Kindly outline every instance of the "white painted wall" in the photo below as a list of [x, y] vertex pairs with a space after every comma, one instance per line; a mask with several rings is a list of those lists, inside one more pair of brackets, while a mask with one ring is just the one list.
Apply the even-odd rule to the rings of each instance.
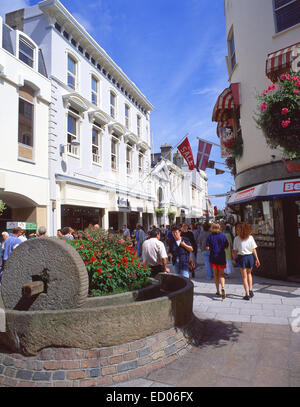
[[289, 46], [294, 44], [300, 41], [300, 24], [280, 33], [275, 33], [275, 23], [273, 13], [273, 0], [225, 0], [226, 30], [227, 40], [230, 31], [233, 27], [234, 33], [237, 65], [229, 79], [231, 83], [241, 83], [241, 88], [240, 93], [242, 134], [244, 142], [244, 154], [240, 161], [237, 161], [237, 171], [240, 172], [254, 166], [264, 164], [273, 161], [271, 155], [276, 155], [275, 159], [280, 159], [282, 155], [279, 150], [271, 150], [266, 144], [264, 134], [257, 128], [253, 117], [258, 103], [255, 97], [257, 91], [261, 93], [271, 83], [265, 75], [265, 63], [268, 54]]

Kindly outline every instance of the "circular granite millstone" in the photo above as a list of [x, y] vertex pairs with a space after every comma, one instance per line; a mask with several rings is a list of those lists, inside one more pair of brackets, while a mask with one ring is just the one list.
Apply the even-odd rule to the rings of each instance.
[[[10, 255], [6, 262], [2, 277], [2, 287], [1, 285], [2, 296], [5, 308], [20, 310], [57, 310], [77, 308], [81, 306], [86, 300], [88, 293], [88, 274], [84, 264], [81, 258], [74, 248], [64, 240], [57, 238], [46, 238], [42, 237], [28, 240], [16, 247]], [[46, 276], [47, 281], [44, 285], [44, 292], [33, 297], [27, 298], [21, 294], [23, 285], [35, 281], [43, 280]]]

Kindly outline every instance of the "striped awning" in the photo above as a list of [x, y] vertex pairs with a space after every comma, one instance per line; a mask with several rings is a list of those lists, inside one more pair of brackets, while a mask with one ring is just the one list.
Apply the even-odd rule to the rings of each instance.
[[218, 122], [216, 130], [218, 138], [219, 136], [220, 138], [220, 132], [222, 128], [234, 127], [233, 126], [233, 119], [230, 118], [230, 119], [220, 122]]
[[232, 117], [232, 111], [234, 108], [234, 100], [231, 88], [226, 88], [220, 95], [218, 98], [214, 108], [212, 117], [212, 121], [221, 122], [225, 121], [229, 118]]
[[286, 70], [290, 69], [293, 62], [300, 54], [300, 43], [291, 46], [280, 50], [276, 52], [269, 54], [266, 61], [266, 75], [271, 81], [275, 82], [279, 74]]

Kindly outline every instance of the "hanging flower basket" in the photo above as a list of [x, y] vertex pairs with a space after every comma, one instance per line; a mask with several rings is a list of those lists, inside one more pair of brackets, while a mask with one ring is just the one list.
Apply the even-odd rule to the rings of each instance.
[[168, 217], [170, 222], [173, 222], [175, 218], [176, 212], [174, 211], [168, 211]]
[[224, 145], [226, 149], [227, 149], [231, 156], [232, 157], [236, 159], [240, 159], [242, 157], [243, 153], [243, 140], [240, 134], [236, 137], [233, 137], [230, 139], [224, 142]]
[[258, 111], [254, 119], [259, 127], [265, 135], [267, 144], [274, 149], [280, 146], [284, 151], [285, 158], [296, 158], [300, 157], [300, 76], [296, 73], [292, 72], [289, 74], [282, 74], [277, 84], [270, 85], [267, 89], [257, 96], [259, 102]]
[[225, 162], [227, 167], [230, 171], [233, 176], [237, 175], [236, 174], [236, 165], [235, 158], [231, 156], [229, 157], [225, 160]]
[[156, 212], [156, 216], [158, 217], [162, 217], [165, 211], [163, 210], [165, 209], [159, 208], [158, 208], [154, 211]]

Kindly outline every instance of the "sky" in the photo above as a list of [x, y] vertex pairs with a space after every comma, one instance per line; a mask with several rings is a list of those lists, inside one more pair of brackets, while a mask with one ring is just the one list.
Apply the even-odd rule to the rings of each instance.
[[[160, 152], [160, 145], [167, 143], [175, 147], [188, 132], [195, 162], [197, 155], [198, 137], [219, 144], [219, 140], [216, 134], [217, 123], [211, 121], [212, 113], [217, 97], [229, 84], [225, 58], [227, 50], [224, 9], [224, 0], [69, 0], [61, 0], [61, 2], [137, 86], [154, 107], [151, 117], [151, 133], [153, 137], [155, 152]], [[215, 170], [207, 169], [209, 195], [225, 193], [234, 187], [234, 179], [230, 173], [215, 176]], [[39, 0], [0, 0], [0, 15], [4, 16], [6, 12], [37, 4]], [[210, 159], [223, 164], [226, 160], [221, 157], [219, 147], [213, 146]], [[221, 209], [225, 206], [225, 198], [211, 198], [211, 203]], [[216, 168], [229, 171], [225, 165], [215, 164]]]

